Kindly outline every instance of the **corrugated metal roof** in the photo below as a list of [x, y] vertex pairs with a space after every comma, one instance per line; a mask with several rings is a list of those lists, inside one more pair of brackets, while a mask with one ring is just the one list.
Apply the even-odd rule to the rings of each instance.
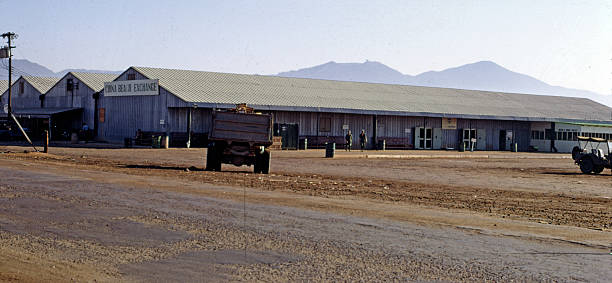
[[29, 83], [37, 90], [42, 94], [46, 93], [52, 87], [58, 82], [60, 78], [54, 77], [47, 77], [27, 76], [20, 76]]
[[0, 94], [8, 90], [8, 80], [0, 80]]
[[140, 67], [131, 67], [150, 79], [159, 79], [159, 85], [188, 103], [219, 104], [230, 104], [244, 103], [266, 109], [346, 112], [351, 113], [361, 112], [403, 115], [428, 115], [450, 117], [496, 118], [539, 121], [560, 120], [601, 121], [611, 122], [612, 108], [584, 98], [537, 95], [414, 86], [293, 78], [183, 70]]
[[117, 76], [116, 74], [100, 73], [73, 72], [70, 72], [71, 74], [85, 84], [90, 88], [96, 92], [102, 90], [104, 87], [104, 82], [109, 82], [114, 80]]

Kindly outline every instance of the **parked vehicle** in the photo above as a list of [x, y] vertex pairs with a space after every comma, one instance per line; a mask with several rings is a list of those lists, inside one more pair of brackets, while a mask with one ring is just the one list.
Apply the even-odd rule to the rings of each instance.
[[246, 165], [250, 166], [253, 165], [255, 173], [269, 174], [271, 154], [268, 148], [273, 142], [273, 126], [272, 115], [254, 113], [253, 109], [243, 104], [239, 104], [236, 108], [229, 111], [213, 111], [212, 128], [209, 138], [211, 142], [208, 147], [206, 170], [221, 171], [221, 163], [231, 164], [238, 166]]
[[612, 141], [604, 139], [592, 137], [586, 137], [578, 136], [578, 146], [575, 146], [572, 151], [572, 157], [576, 164], [579, 165], [581, 171], [585, 174], [589, 174], [593, 173], [597, 174], [602, 172], [605, 168], [612, 169], [612, 156], [609, 151], [612, 147]]

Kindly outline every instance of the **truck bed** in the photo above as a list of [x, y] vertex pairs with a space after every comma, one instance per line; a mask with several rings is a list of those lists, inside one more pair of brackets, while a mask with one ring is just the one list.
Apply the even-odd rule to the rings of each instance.
[[247, 142], [251, 144], [268, 146], [272, 144], [272, 116], [267, 114], [250, 114], [230, 112], [214, 112], [212, 130], [209, 139], [214, 140], [236, 141], [243, 142]]

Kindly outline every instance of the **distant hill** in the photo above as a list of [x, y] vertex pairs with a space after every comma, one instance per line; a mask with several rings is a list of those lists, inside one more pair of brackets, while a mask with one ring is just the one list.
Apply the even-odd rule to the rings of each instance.
[[278, 73], [278, 76], [288, 77], [322, 79], [394, 84], [466, 89], [497, 91], [505, 92], [579, 97], [588, 98], [612, 107], [612, 96], [601, 95], [590, 91], [553, 86], [529, 76], [511, 71], [491, 61], [482, 61], [440, 71], [429, 71], [413, 76], [404, 74], [381, 63], [372, 61], [367, 61], [363, 63], [337, 63], [332, 61], [325, 64], [293, 71]]
[[399, 84], [410, 84], [410, 77], [403, 74], [398, 71], [378, 62], [370, 61], [363, 63], [337, 63], [332, 61], [327, 63], [313, 67], [305, 68], [295, 71], [279, 73], [278, 76], [287, 77], [321, 79], [345, 81], [370, 82], [378, 83]]
[[[585, 90], [566, 88], [559, 86], [553, 86], [527, 75], [511, 71], [491, 61], [481, 61], [439, 71], [429, 71], [414, 76], [404, 74], [379, 62], [373, 61], [368, 61], [361, 63], [339, 63], [332, 61], [321, 65], [277, 74], [278, 76], [287, 77], [322, 79], [332, 80], [366, 82], [452, 88], [497, 91], [506, 92], [579, 97], [587, 98], [612, 107], [612, 97]], [[14, 59], [12, 63], [15, 71], [13, 77], [15, 81], [21, 74], [48, 77], [61, 77], [70, 71], [81, 72], [90, 72], [119, 74], [123, 71], [79, 69], [66, 69], [58, 72], [54, 72], [42, 65], [23, 59]], [[0, 80], [8, 80], [8, 72], [0, 70]], [[6, 60], [1, 60], [0, 67], [8, 69]]]
[[[17, 79], [22, 75], [27, 75], [47, 77], [60, 77], [64, 76], [67, 72], [85, 72], [104, 73], [119, 74], [123, 71], [94, 70], [84, 69], [66, 69], [58, 72], [54, 72], [46, 67], [36, 63], [30, 61], [26, 59], [12, 59], [13, 75], [13, 80]], [[8, 65], [7, 60], [3, 60], [1, 65], [5, 71], [0, 71], [0, 80], [8, 80]]]

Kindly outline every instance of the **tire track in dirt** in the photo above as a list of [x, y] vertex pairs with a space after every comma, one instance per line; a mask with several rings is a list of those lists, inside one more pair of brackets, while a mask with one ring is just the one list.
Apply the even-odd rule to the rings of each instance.
[[608, 230], [612, 228], [612, 199], [545, 192], [534, 192], [515, 190], [507, 190], [462, 186], [431, 184], [379, 179], [311, 174], [306, 175], [302, 174], [279, 172], [275, 174], [265, 175], [237, 172], [209, 172], [193, 167], [188, 168], [161, 163], [133, 164], [98, 158], [79, 158], [31, 153], [10, 153], [1, 155], [6, 158], [47, 162], [57, 162], [79, 166], [92, 167], [90, 169], [139, 175], [164, 176], [221, 185], [241, 186], [271, 191], [284, 191], [313, 196], [332, 197], [356, 197], [413, 204], [422, 206], [464, 210], [498, 216], [503, 218], [520, 219], [542, 223], [571, 226], [601, 230]]

